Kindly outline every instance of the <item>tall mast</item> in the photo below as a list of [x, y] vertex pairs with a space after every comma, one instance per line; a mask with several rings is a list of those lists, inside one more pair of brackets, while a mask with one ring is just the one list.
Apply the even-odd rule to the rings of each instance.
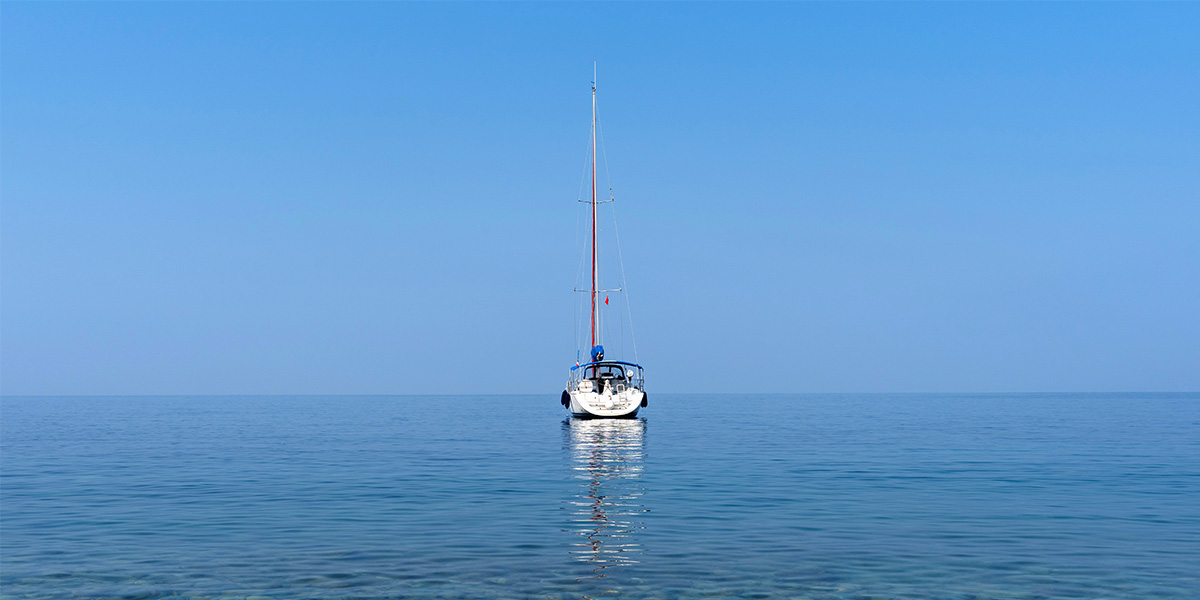
[[592, 271], [591, 294], [591, 349], [596, 346], [597, 297], [598, 277], [596, 259], [597, 255], [596, 240], [596, 218], [597, 214], [596, 193], [596, 81], [595, 62], [592, 90], [593, 109], [592, 114], [592, 226]]

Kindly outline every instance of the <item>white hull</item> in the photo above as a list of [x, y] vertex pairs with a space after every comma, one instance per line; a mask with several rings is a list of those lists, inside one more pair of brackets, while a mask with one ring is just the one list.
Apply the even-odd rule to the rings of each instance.
[[629, 388], [616, 393], [605, 393], [599, 394], [592, 391], [584, 391], [576, 390], [569, 392], [570, 397], [569, 408], [574, 416], [619, 418], [624, 417], [632, 417], [637, 413], [645, 396], [644, 392], [635, 388]]

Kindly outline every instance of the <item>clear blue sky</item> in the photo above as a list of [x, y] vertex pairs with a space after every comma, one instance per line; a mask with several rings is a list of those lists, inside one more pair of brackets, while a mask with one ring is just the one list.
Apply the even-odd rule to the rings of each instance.
[[335, 393], [558, 393], [574, 359], [572, 314], [577, 194], [589, 116], [592, 60], [599, 62], [600, 103], [641, 358], [654, 392], [997, 391], [1195, 391], [1200, 381], [1200, 3], [775, 4], [0, 3], [0, 21], [0, 392], [12, 394]]

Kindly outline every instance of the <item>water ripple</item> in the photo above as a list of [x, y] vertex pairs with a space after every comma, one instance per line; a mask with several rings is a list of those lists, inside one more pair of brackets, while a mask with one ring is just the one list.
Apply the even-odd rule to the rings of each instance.
[[1017, 598], [1200, 599], [1200, 395], [969, 395], [659, 396], [637, 420], [563, 420], [556, 397], [3, 398], [0, 412], [0, 588], [11, 598], [632, 598], [803, 598], [827, 600], [870, 598]]

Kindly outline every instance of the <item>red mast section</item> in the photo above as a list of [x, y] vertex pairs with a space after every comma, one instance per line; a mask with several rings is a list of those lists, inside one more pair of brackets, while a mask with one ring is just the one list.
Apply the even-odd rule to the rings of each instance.
[[596, 85], [594, 72], [592, 89], [593, 103], [592, 128], [592, 217], [592, 269], [591, 302], [591, 344], [589, 351], [596, 346], [596, 296], [597, 292], [596, 237], [596, 218], [597, 214], [596, 203]]

